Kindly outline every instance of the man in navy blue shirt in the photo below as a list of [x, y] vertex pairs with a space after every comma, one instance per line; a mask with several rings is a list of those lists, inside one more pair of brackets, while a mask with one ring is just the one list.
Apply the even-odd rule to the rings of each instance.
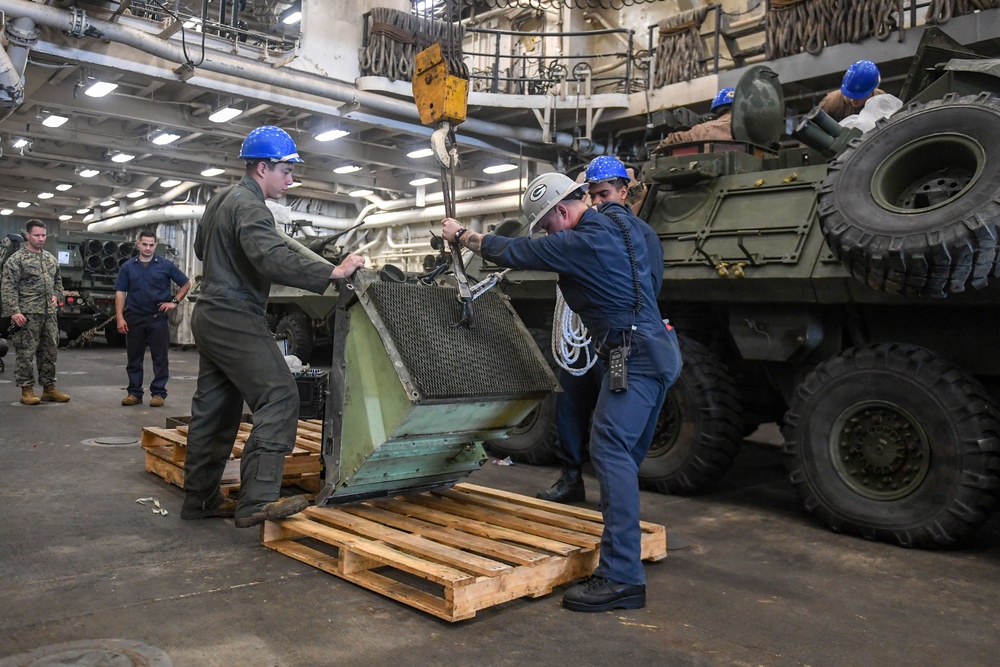
[[[150, 385], [150, 407], [161, 407], [167, 395], [166, 388], [168, 377], [168, 355], [170, 340], [168, 316], [185, 297], [191, 286], [191, 280], [170, 261], [155, 254], [157, 242], [153, 231], [141, 231], [138, 240], [139, 254], [122, 265], [115, 284], [116, 298], [117, 331], [126, 334], [128, 393], [122, 401], [123, 406], [141, 404], [143, 393], [143, 365], [146, 347], [149, 348], [155, 377]], [[171, 282], [179, 287], [177, 294], [172, 293]]]
[[590, 208], [582, 199], [588, 185], [576, 183], [562, 174], [548, 173], [535, 178], [527, 187], [522, 205], [532, 231], [545, 230], [546, 236], [509, 238], [472, 232], [450, 217], [442, 221], [442, 238], [464, 247], [501, 266], [556, 272], [567, 305], [575, 311], [596, 341], [598, 354], [611, 362], [601, 384], [590, 433], [590, 456], [601, 488], [601, 508], [604, 524], [597, 570], [564, 592], [563, 604], [568, 610], [594, 612], [621, 608], [632, 609], [646, 606], [645, 575], [641, 561], [641, 534], [639, 516], [638, 467], [648, 451], [667, 390], [680, 374], [682, 363], [676, 334], [666, 328], [660, 316], [650, 274], [650, 254], [642, 231], [631, 217], [606, 215]]

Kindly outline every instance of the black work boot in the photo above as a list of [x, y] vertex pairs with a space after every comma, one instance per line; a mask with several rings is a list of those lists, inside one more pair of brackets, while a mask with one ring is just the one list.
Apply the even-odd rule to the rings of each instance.
[[550, 489], [536, 494], [537, 498], [560, 503], [581, 502], [585, 500], [585, 489], [580, 466], [567, 466], [563, 468], [561, 476]]
[[308, 507], [309, 503], [302, 495], [286, 497], [258, 507], [252, 513], [235, 517], [235, 527], [244, 528], [261, 524], [268, 520], [276, 520], [288, 517], [304, 510]]

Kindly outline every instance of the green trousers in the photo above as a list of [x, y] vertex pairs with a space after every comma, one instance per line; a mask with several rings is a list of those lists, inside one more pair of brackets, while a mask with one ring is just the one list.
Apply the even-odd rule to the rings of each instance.
[[285, 456], [293, 448], [297, 429], [299, 398], [296, 383], [265, 322], [262, 309], [245, 301], [204, 297], [198, 300], [192, 315], [192, 330], [200, 356], [199, 376], [192, 403], [185, 462], [185, 507], [189, 509], [214, 508], [223, 500], [220, 486], [226, 463], [232, 451], [246, 402], [253, 416], [253, 427], [241, 457], [241, 484], [236, 512], [237, 518], [251, 514], [262, 505], [279, 499]]

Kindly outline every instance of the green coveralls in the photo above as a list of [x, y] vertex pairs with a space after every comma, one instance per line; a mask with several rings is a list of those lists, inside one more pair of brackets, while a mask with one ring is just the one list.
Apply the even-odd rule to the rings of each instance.
[[241, 484], [235, 517], [252, 515], [261, 505], [278, 500], [283, 473], [285, 454], [292, 450], [296, 435], [299, 407], [297, 385], [264, 320], [265, 306], [272, 281], [321, 293], [328, 287], [334, 265], [303, 256], [303, 246], [277, 230], [259, 185], [246, 175], [239, 183], [220, 192], [209, 201], [195, 237], [195, 253], [203, 261], [202, 289], [193, 310], [192, 330], [201, 359], [196, 391], [193, 397], [185, 463], [185, 509], [214, 509], [224, 500], [219, 486], [239, 428], [244, 400], [253, 414], [253, 428], [241, 456]]
[[25, 244], [10, 256], [3, 266], [2, 289], [0, 296], [2, 316], [8, 317], [18, 313], [24, 314], [28, 321], [12, 338], [16, 353], [14, 381], [18, 387], [33, 387], [35, 383], [35, 365], [37, 364], [39, 384], [46, 388], [56, 382], [56, 363], [59, 339], [56, 308], [51, 301], [54, 295], [59, 302], [63, 301], [63, 287], [58, 263], [55, 257], [47, 251], [31, 252]]

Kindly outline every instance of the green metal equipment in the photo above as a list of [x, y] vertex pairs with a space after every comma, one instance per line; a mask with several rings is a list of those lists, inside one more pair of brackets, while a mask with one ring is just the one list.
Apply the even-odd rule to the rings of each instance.
[[551, 392], [558, 389], [558, 383], [507, 299], [493, 289], [478, 298], [475, 327], [455, 326], [462, 311], [454, 288], [384, 279], [377, 271], [359, 270], [349, 283], [342, 283], [335, 317], [333, 359], [324, 425], [325, 484], [315, 500], [321, 506], [452, 485], [483, 465], [487, 458], [481, 444], [482, 440], [503, 438]]

